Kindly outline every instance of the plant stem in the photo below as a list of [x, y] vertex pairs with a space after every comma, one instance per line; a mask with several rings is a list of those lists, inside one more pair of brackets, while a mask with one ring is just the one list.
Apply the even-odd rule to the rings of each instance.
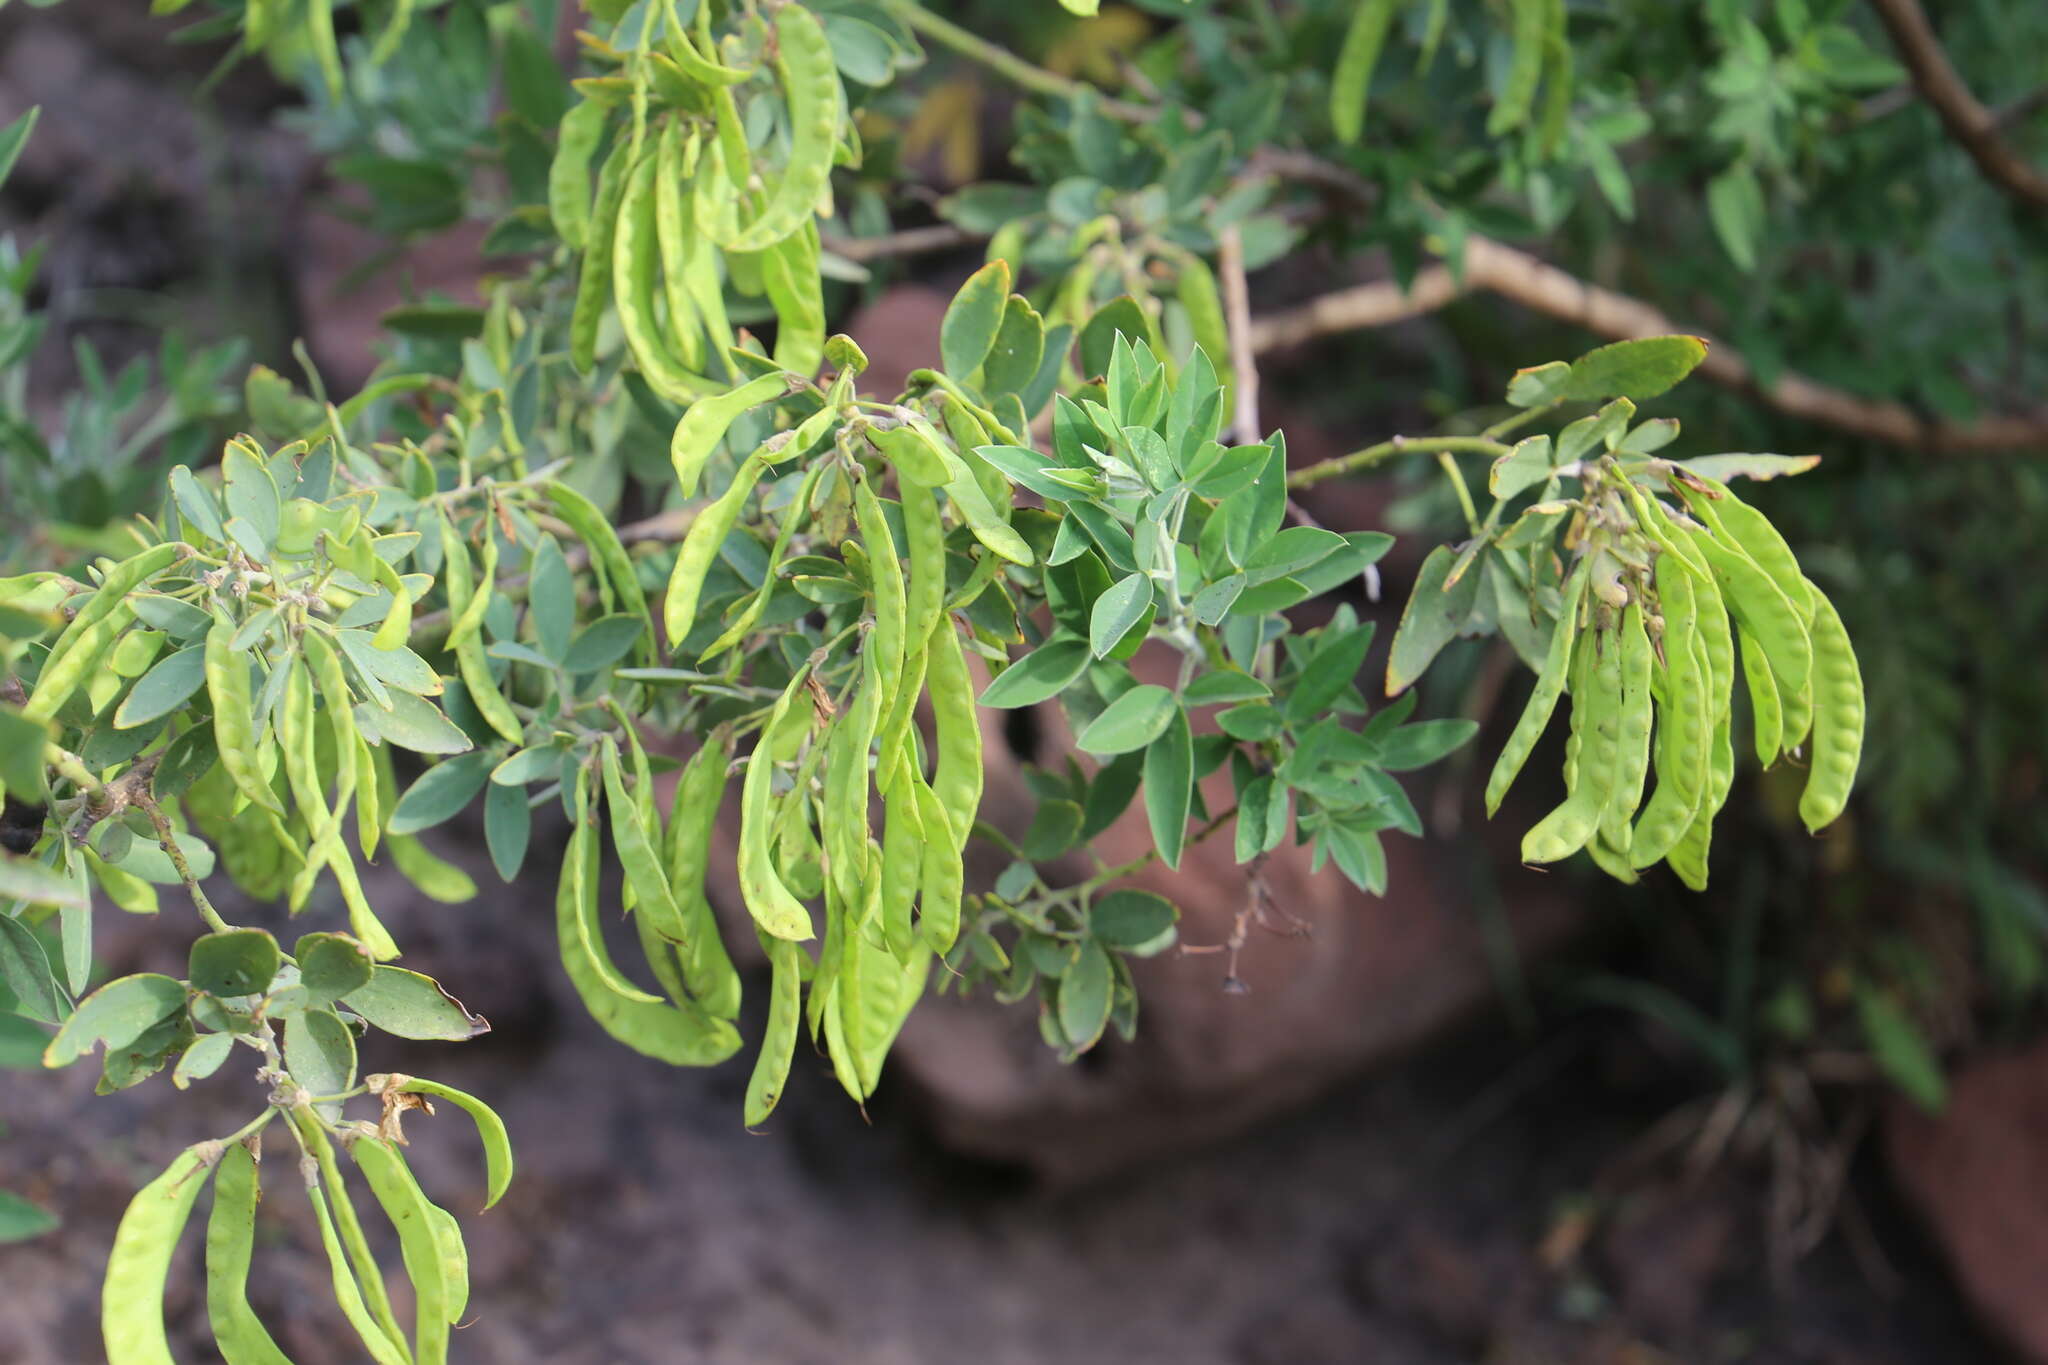
[[[1160, 855], [1156, 848], [1123, 864], [1103, 869], [1075, 887], [1066, 889], [1078, 893], [1090, 893], [1111, 882], [1133, 875], [1159, 860]], [[1236, 816], [1239, 807], [1233, 805], [1215, 816], [1187, 841], [1189, 846], [1201, 843], [1218, 831], [1224, 824]]]
[[[1092, 86], [1039, 67], [922, 7], [913, 0], [878, 0], [882, 8], [919, 33], [984, 66], [1023, 89], [1068, 100], [1092, 90]], [[1097, 108], [1110, 116], [1126, 122], [1147, 123], [1157, 117], [1157, 111], [1112, 98], [1099, 96]]]
[[1470, 453], [1498, 456], [1506, 454], [1510, 447], [1485, 435], [1473, 436], [1446, 436], [1415, 438], [1397, 437], [1351, 454], [1326, 460], [1290, 473], [1287, 482], [1288, 490], [1298, 490], [1330, 478], [1361, 471], [1403, 454]]
[[198, 913], [212, 931], [218, 933], [228, 932], [234, 927], [226, 921], [211, 904], [197, 878], [193, 874], [176, 840], [176, 833], [158, 803], [146, 793], [138, 792], [131, 799], [148, 817], [158, 837], [160, 845], [170, 859]]

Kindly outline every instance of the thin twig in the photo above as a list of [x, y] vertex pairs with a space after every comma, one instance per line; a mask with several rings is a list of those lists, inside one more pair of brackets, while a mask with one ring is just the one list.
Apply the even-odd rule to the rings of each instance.
[[[1441, 307], [1467, 290], [1485, 289], [1613, 340], [1643, 338], [1689, 331], [1646, 302], [1586, 282], [1523, 251], [1477, 235], [1466, 238], [1462, 286], [1443, 265], [1423, 269], [1405, 292], [1389, 281], [1342, 289], [1297, 308], [1255, 321], [1253, 343], [1261, 351], [1337, 332], [1383, 325]], [[1875, 440], [1919, 450], [1952, 453], [2048, 448], [2048, 416], [1994, 416], [1963, 424], [1924, 418], [1901, 403], [1866, 398], [1787, 371], [1764, 385], [1746, 358], [1731, 346], [1715, 342], [1699, 371], [1706, 378], [1755, 397], [1784, 414]]]
[[[979, 63], [1023, 89], [1059, 98], [1070, 99], [1095, 90], [1092, 86], [1035, 65], [922, 7], [913, 0], [878, 0], [882, 8], [919, 33]], [[1096, 93], [1098, 110], [1123, 122], [1146, 123], [1158, 118], [1160, 111]]]
[[1996, 111], [1995, 120], [1998, 127], [2002, 130], [2025, 120], [2048, 106], [2048, 85], [2044, 85], [2023, 96], [2009, 102]]
[[1235, 439], [1239, 445], [1256, 444], [1260, 438], [1259, 381], [1252, 339], [1252, 323], [1241, 238], [1237, 225], [1232, 223], [1220, 232], [1218, 260], [1233, 372], [1232, 387], [1235, 414], [1233, 424]]
[[1401, 455], [1456, 453], [1481, 454], [1497, 457], [1507, 453], [1510, 447], [1484, 436], [1442, 436], [1411, 438], [1398, 436], [1351, 454], [1325, 460], [1290, 473], [1287, 482], [1289, 490], [1299, 490], [1333, 477], [1359, 472]]
[[936, 224], [901, 230], [872, 237], [845, 237], [830, 233], [821, 239], [824, 249], [853, 262], [860, 263], [952, 249], [983, 240], [983, 235], [971, 233], [949, 224]]
[[2025, 160], [2001, 138], [1999, 114], [1982, 104], [1956, 72], [1918, 0], [1869, 0], [1888, 32], [1922, 97], [1934, 109], [1951, 136], [1968, 153], [1985, 177], [2024, 207], [2048, 210], [2048, 176]]

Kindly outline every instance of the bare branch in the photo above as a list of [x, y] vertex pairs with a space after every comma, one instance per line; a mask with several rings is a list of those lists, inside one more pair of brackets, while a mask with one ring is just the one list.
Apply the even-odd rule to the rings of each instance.
[[[1693, 332], [1645, 302], [1587, 283], [1531, 255], [1481, 236], [1466, 239], [1462, 288], [1445, 266], [1432, 266], [1418, 273], [1406, 294], [1390, 281], [1366, 284], [1325, 295], [1295, 309], [1258, 319], [1251, 330], [1254, 347], [1263, 351], [1338, 332], [1384, 325], [1438, 309], [1470, 289], [1488, 289], [1533, 309], [1615, 340]], [[1700, 370], [1713, 381], [1754, 396], [1787, 415], [1900, 446], [1947, 453], [2048, 448], [2048, 415], [1992, 417], [1967, 424], [1927, 420], [1901, 403], [1870, 399], [1785, 371], [1768, 385], [1760, 384], [1748, 360], [1730, 345], [1715, 343]]]
[[2021, 205], [2037, 209], [2048, 208], [2048, 177], [2021, 157], [2000, 137], [2000, 117], [1975, 97], [1951, 64], [1918, 0], [1870, 0], [1923, 97], [1933, 108], [1953, 139], [1965, 149], [1985, 176]]
[[1220, 232], [1218, 259], [1232, 370], [1232, 393], [1235, 415], [1232, 428], [1238, 445], [1256, 444], [1260, 438], [1258, 398], [1259, 383], [1252, 334], [1253, 327], [1240, 233], [1234, 223]]
[[822, 242], [824, 248], [850, 261], [861, 263], [877, 260], [947, 250], [982, 240], [982, 235], [969, 233], [948, 223], [905, 229], [873, 237], [846, 237], [833, 234], [825, 235]]

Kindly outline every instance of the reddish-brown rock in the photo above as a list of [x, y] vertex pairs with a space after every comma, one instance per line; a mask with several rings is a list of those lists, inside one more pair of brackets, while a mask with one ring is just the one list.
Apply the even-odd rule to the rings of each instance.
[[1974, 1062], [1953, 1078], [1948, 1106], [1934, 1117], [1901, 1103], [1895, 1106], [1886, 1123], [1886, 1155], [1895, 1178], [1945, 1254], [1962, 1289], [1985, 1323], [2028, 1361], [2048, 1364], [2048, 1193], [2048, 1041], [2024, 1051]]

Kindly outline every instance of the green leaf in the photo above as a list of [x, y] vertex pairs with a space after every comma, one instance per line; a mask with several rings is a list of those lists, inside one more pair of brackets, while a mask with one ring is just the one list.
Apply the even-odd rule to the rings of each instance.
[[1477, 731], [1477, 723], [1466, 719], [1437, 719], [1403, 726], [1391, 732], [1381, 744], [1376, 759], [1380, 767], [1388, 771], [1403, 771], [1425, 766], [1438, 760], [1468, 741]]
[[234, 1034], [219, 1032], [197, 1037], [185, 1050], [173, 1072], [172, 1081], [177, 1089], [183, 1090], [196, 1080], [203, 1080], [215, 1073], [225, 1063], [233, 1048]]
[[[19, 1014], [0, 1012], [0, 1069], [40, 1070], [43, 1051], [51, 1035], [35, 1022]], [[0, 992], [0, 999], [11, 999], [4, 992]]]
[[68, 1007], [67, 998], [57, 982], [42, 943], [28, 927], [16, 918], [0, 913], [0, 982], [12, 995], [18, 1008], [32, 1017], [50, 1023], [62, 1022]]
[[1394, 543], [1394, 537], [1384, 532], [1344, 532], [1345, 547], [1335, 551], [1309, 568], [1299, 571], [1289, 576], [1302, 585], [1312, 597], [1336, 590], [1350, 580], [1363, 575], [1384, 556]]
[[1107, 490], [1107, 482], [1092, 471], [1068, 469], [1052, 464], [1047, 456], [1021, 447], [991, 445], [976, 447], [975, 453], [999, 470], [1013, 482], [1051, 501], [1064, 502], [1077, 497], [1097, 497]]
[[13, 793], [27, 805], [43, 794], [44, 785], [44, 753], [50, 737], [49, 726], [24, 716], [12, 705], [0, 704], [0, 789]]
[[985, 360], [1004, 320], [1010, 288], [1010, 269], [1007, 260], [998, 258], [971, 275], [949, 304], [940, 325], [940, 347], [942, 367], [955, 380], [965, 381]]
[[1387, 883], [1387, 870], [1384, 850], [1377, 830], [1334, 823], [1325, 827], [1320, 837], [1339, 869], [1355, 886], [1371, 895], [1384, 895]]
[[1229, 614], [1246, 587], [1247, 577], [1237, 572], [1204, 587], [1189, 602], [1189, 610], [1199, 623], [1213, 627]]
[[140, 1083], [155, 1074], [186, 1048], [193, 1039], [193, 1025], [185, 1013], [177, 1012], [160, 1021], [126, 1044], [117, 1047], [109, 1045], [95, 1089], [96, 1095], [107, 1095]]
[[1169, 868], [1177, 868], [1184, 846], [1193, 790], [1193, 759], [1191, 734], [1185, 711], [1175, 705], [1162, 732], [1145, 750], [1144, 791], [1148, 822], [1162, 862]]
[[372, 632], [361, 629], [343, 629], [336, 632], [336, 640], [347, 657], [360, 671], [386, 684], [417, 696], [441, 695], [444, 688], [440, 675], [415, 652], [403, 645], [384, 650], [375, 646]]
[[1615, 397], [1645, 399], [1662, 395], [1691, 373], [1705, 358], [1708, 343], [1696, 336], [1673, 335], [1617, 342], [1586, 353], [1572, 363], [1564, 395], [1567, 399], [1589, 401]]
[[[0, 1190], [0, 1244], [23, 1241], [44, 1234], [60, 1225], [56, 1216], [5, 1190]], [[13, 154], [0, 149], [0, 179], [4, 179], [5, 164]], [[36, 111], [32, 110], [25, 119], [32, 120]]]
[[1181, 714], [1178, 700], [1168, 688], [1151, 684], [1140, 684], [1118, 697], [1083, 730], [1076, 742], [1083, 751], [1098, 755], [1115, 755], [1145, 748], [1164, 732], [1175, 716]]
[[33, 106], [0, 132], [0, 184], [4, 184], [12, 170], [21, 152], [37, 123], [40, 113], [40, 106]]
[[1012, 294], [1006, 302], [1000, 324], [988, 353], [983, 361], [984, 388], [991, 393], [1022, 393], [1036, 376], [1043, 356], [1045, 332], [1041, 317], [1023, 297]]
[[1271, 696], [1271, 690], [1262, 682], [1248, 673], [1226, 668], [1208, 672], [1194, 679], [1184, 691], [1183, 698], [1186, 705], [1195, 706], [1262, 699]]
[[1090, 647], [1097, 658], [1106, 658], [1135, 626], [1151, 618], [1154, 603], [1153, 586], [1146, 574], [1132, 573], [1113, 585], [1096, 599], [1090, 614]]
[[1821, 457], [1817, 455], [1789, 456], [1770, 454], [1722, 454], [1694, 458], [1680, 462], [1685, 468], [1722, 482], [1739, 477], [1760, 481], [1803, 473], [1818, 465]]
[[1250, 742], [1260, 742], [1277, 737], [1284, 727], [1282, 716], [1276, 707], [1266, 702], [1256, 702], [1230, 708], [1218, 714], [1216, 718], [1219, 728], [1232, 738]]
[[239, 929], [210, 934], [196, 940], [190, 949], [188, 971], [190, 987], [217, 997], [240, 997], [266, 992], [281, 966], [281, 953], [274, 937], [262, 929]]
[[429, 767], [399, 800], [387, 822], [387, 831], [396, 834], [410, 834], [440, 824], [468, 807], [486, 784], [493, 755], [477, 750]]
[[1243, 864], [1272, 849], [1285, 837], [1288, 813], [1288, 791], [1270, 775], [1261, 775], [1246, 786], [1240, 797], [1234, 837], [1234, 854], [1236, 862]]
[[159, 1022], [184, 1007], [187, 996], [185, 985], [169, 976], [151, 973], [115, 979], [82, 1000], [45, 1049], [44, 1064], [52, 1068], [66, 1066], [102, 1043], [111, 1051], [129, 1046]]
[[1443, 585], [1457, 556], [1449, 546], [1437, 546], [1425, 560], [1391, 646], [1386, 685], [1388, 695], [1395, 695], [1414, 683], [1442, 649], [1464, 628], [1477, 596], [1481, 575], [1467, 573], [1447, 592]]
[[553, 129], [570, 106], [575, 95], [547, 46], [526, 25], [510, 25], [505, 29], [501, 57], [504, 96], [512, 111], [539, 129]]
[[1546, 405], [1563, 397], [1571, 377], [1572, 367], [1565, 362], [1556, 361], [1517, 371], [1509, 383], [1506, 393], [1507, 401], [1514, 406], [1530, 408]]
[[403, 691], [390, 693], [391, 708], [385, 711], [369, 701], [355, 707], [357, 726], [371, 743], [383, 740], [417, 752], [431, 754], [460, 754], [473, 748], [473, 742], [432, 703]]
[[1079, 838], [1084, 843], [1094, 840], [1122, 815], [1137, 792], [1142, 778], [1143, 750], [1135, 750], [1118, 757], [1100, 767], [1089, 786], [1085, 803], [1085, 818]]
[[1760, 186], [1754, 173], [1746, 163], [1737, 163], [1713, 178], [1706, 189], [1709, 218], [1721, 243], [1732, 261], [1745, 272], [1753, 271], [1757, 263], [1757, 249], [1763, 230], [1766, 210]]
[[268, 548], [276, 540], [281, 514], [281, 497], [274, 479], [265, 465], [239, 445], [229, 445], [223, 455], [224, 499], [229, 518], [245, 522], [260, 539], [261, 558], [267, 558]]
[[1117, 297], [1097, 310], [1082, 329], [1079, 339], [1082, 374], [1085, 379], [1106, 376], [1112, 357], [1115, 338], [1120, 333], [1132, 341], [1149, 340], [1150, 327], [1143, 309], [1129, 294]]
[[1924, 1110], [1936, 1113], [1946, 1105], [1946, 1083], [1938, 1060], [1920, 1027], [1884, 994], [1867, 984], [1858, 984], [1855, 997], [1862, 1032], [1880, 1069], [1899, 1090]]
[[1073, 846], [1083, 822], [1083, 811], [1080, 805], [1070, 800], [1053, 799], [1040, 802], [1031, 825], [1020, 844], [1024, 856], [1034, 862], [1050, 861]]
[[543, 537], [534, 552], [528, 590], [529, 613], [541, 651], [556, 662], [564, 660], [571, 641], [576, 605], [575, 585], [564, 556], [552, 537]]
[[223, 541], [225, 536], [219, 504], [211, 492], [199, 484], [188, 467], [182, 464], [173, 468], [168, 477], [168, 485], [175, 503], [181, 515], [194, 531], [213, 541]]
[[1339, 141], [1348, 144], [1357, 142], [1362, 132], [1369, 89], [1388, 27], [1396, 9], [1395, 0], [1358, 0], [1341, 47], [1331, 81], [1329, 116]]
[[400, 306], [384, 313], [380, 320], [383, 329], [427, 341], [454, 342], [480, 336], [487, 320], [483, 309], [449, 303], [426, 302]]
[[[315, 1096], [336, 1095], [353, 1087], [356, 1069], [356, 1050], [353, 1032], [331, 1009], [309, 1008], [287, 1016], [284, 1029], [283, 1056], [287, 1071], [298, 1085]], [[331, 1120], [339, 1116], [342, 1106], [338, 1100], [314, 1106]]]
[[1351, 687], [1357, 678], [1376, 632], [1376, 622], [1367, 622], [1349, 629], [1329, 628], [1314, 655], [1302, 670], [1285, 699], [1285, 716], [1290, 723], [1299, 726], [1314, 721]]
[[986, 688], [980, 699], [981, 706], [1000, 709], [1029, 706], [1048, 700], [1068, 687], [1086, 670], [1092, 658], [1089, 643], [1075, 636], [1055, 635], [1043, 645], [1012, 664]]
[[302, 936], [295, 945], [294, 954], [300, 970], [300, 983], [313, 1003], [321, 1004], [348, 996], [369, 984], [373, 975], [373, 963], [368, 953], [357, 940], [347, 934], [318, 932]]
[[1118, 889], [1097, 896], [1089, 908], [1089, 929], [1093, 938], [1112, 947], [1130, 949], [1152, 943], [1176, 925], [1180, 914], [1172, 902], [1153, 892], [1136, 889]]
[[490, 1031], [488, 1022], [472, 1013], [430, 977], [404, 969], [379, 965], [374, 970], [370, 984], [345, 997], [342, 1003], [377, 1028], [398, 1037], [434, 1041], [463, 1041]]
[[1496, 499], [1506, 500], [1549, 479], [1552, 467], [1552, 441], [1549, 435], [1536, 435], [1518, 442], [1509, 452], [1494, 462], [1489, 473], [1489, 490]]
[[120, 729], [134, 728], [176, 711], [204, 685], [204, 647], [193, 644], [160, 660], [135, 683], [116, 711], [113, 724]]
[[577, 633], [562, 660], [564, 670], [573, 675], [595, 672], [612, 664], [629, 653], [639, 638], [644, 624], [635, 615], [613, 614], [592, 621]]
[[1086, 1051], [1099, 1040], [1109, 1017], [1114, 976], [1106, 950], [1091, 941], [1082, 945], [1077, 958], [1060, 978], [1057, 1015], [1061, 1030], [1074, 1052]]
[[486, 793], [484, 809], [486, 844], [494, 866], [501, 878], [508, 883], [514, 880], [523, 864], [531, 836], [531, 811], [525, 791], [521, 787], [500, 785], [494, 782]]
[[86, 903], [84, 892], [73, 880], [45, 864], [28, 858], [0, 855], [0, 900], [17, 900], [32, 905], [45, 905], [80, 908]]
[[1343, 536], [1321, 528], [1300, 526], [1281, 530], [1259, 544], [1246, 558], [1243, 565], [1249, 584], [1255, 586], [1292, 575], [1298, 570], [1308, 569], [1333, 553], [1349, 547]]

